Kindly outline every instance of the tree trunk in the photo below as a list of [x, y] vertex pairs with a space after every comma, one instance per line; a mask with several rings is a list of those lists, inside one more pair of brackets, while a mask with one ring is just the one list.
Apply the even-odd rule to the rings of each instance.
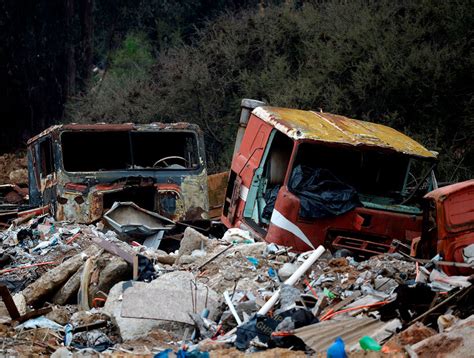
[[85, 90], [87, 82], [89, 79], [91, 74], [93, 57], [93, 12], [94, 0], [82, 0], [81, 22], [82, 34], [82, 47], [83, 51], [82, 55], [83, 63], [82, 62], [81, 84]]
[[74, 94], [75, 90], [75, 85], [76, 65], [75, 61], [74, 40], [74, 0], [65, 0], [65, 19], [67, 35], [66, 46], [66, 62], [65, 91], [65, 100]]

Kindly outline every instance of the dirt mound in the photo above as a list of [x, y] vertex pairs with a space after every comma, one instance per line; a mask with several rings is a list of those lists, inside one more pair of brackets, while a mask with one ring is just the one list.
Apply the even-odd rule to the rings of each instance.
[[27, 184], [28, 180], [27, 163], [26, 152], [20, 152], [18, 153], [7, 153], [0, 156], [0, 184], [4, 184], [8, 183], [15, 184]]

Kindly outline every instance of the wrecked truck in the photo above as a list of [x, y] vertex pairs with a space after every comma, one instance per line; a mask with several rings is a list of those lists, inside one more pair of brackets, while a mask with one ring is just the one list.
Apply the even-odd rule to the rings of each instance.
[[314, 249], [320, 245], [334, 249], [345, 249], [357, 255], [370, 255], [394, 251], [393, 241], [397, 240], [405, 247], [422, 232], [423, 212], [421, 201], [424, 194], [438, 187], [433, 171], [437, 161], [437, 153], [428, 150], [411, 138], [387, 126], [353, 119], [328, 113], [284, 108], [270, 107], [259, 101], [244, 99], [242, 103], [240, 122], [221, 219], [226, 226], [245, 229], [269, 242], [291, 247], [298, 252]]
[[207, 218], [208, 209], [207, 178], [203, 135], [197, 125], [185, 123], [164, 124], [159, 122], [145, 125], [125, 124], [70, 124], [53, 126], [28, 141], [29, 200], [32, 207], [48, 207], [57, 220], [69, 220], [81, 223], [90, 223], [100, 219], [105, 211], [111, 208], [114, 203], [131, 201], [143, 208], [157, 213], [172, 220], [190, 220]]
[[[420, 238], [416, 239], [412, 242], [412, 255], [424, 259], [431, 259], [439, 253], [444, 261], [462, 263], [466, 261], [464, 257], [464, 250], [469, 246], [474, 244], [474, 179], [442, 187], [426, 194], [424, 200], [424, 206], [423, 229]], [[454, 264], [442, 266], [443, 270], [450, 275], [469, 275], [474, 273], [473, 267], [468, 265], [461, 265]]]

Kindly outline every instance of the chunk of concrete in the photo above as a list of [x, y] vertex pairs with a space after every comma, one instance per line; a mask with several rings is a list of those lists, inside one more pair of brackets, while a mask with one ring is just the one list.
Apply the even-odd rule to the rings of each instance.
[[203, 284], [199, 282], [195, 284], [193, 274], [183, 271], [176, 271], [171, 273], [163, 275], [156, 280], [142, 287], [134, 287], [123, 293], [122, 313], [122, 317], [152, 319], [162, 320], [185, 323], [192, 325], [194, 322], [189, 315], [189, 313], [201, 313], [206, 307], [209, 311], [209, 318], [214, 318], [219, 299], [217, 293], [209, 289]]
[[64, 305], [65, 304], [74, 297], [76, 296], [79, 289], [82, 273], [82, 268], [81, 266], [68, 280], [57, 292], [52, 299], [53, 303], [60, 305]]
[[[176, 271], [161, 276], [157, 279], [149, 283], [128, 281], [117, 283], [110, 291], [105, 305], [102, 311], [111, 317], [118, 327], [123, 340], [131, 340], [146, 336], [151, 331], [156, 328], [173, 332], [177, 335], [181, 336], [186, 328], [194, 324], [186, 311], [192, 312], [191, 286], [190, 282], [195, 278], [191, 273], [184, 271]], [[203, 283], [197, 283], [198, 290], [196, 311], [199, 313], [204, 307], [207, 291]], [[208, 305], [211, 319], [215, 318], [219, 296], [213, 290], [209, 290]], [[163, 295], [156, 295], [159, 290]]]
[[69, 322], [71, 314], [70, 313], [65, 306], [55, 306], [51, 309], [53, 310], [47, 314], [46, 317], [47, 318], [63, 326], [67, 324]]
[[22, 292], [28, 305], [32, 305], [52, 295], [82, 266], [85, 260], [88, 257], [98, 252], [98, 248], [95, 245], [91, 245], [84, 251], [72, 257], [61, 264], [48, 271], [37, 280], [25, 288]]
[[180, 257], [184, 255], [191, 255], [194, 250], [204, 248], [207, 246], [209, 239], [205, 236], [194, 229], [190, 227], [187, 227], [184, 232], [184, 235], [181, 241], [179, 250], [177, 255]]
[[132, 267], [126, 261], [121, 258], [117, 256], [112, 256], [107, 262], [104, 268], [100, 271], [98, 279], [98, 283], [90, 286], [89, 289], [89, 300], [92, 305], [92, 298], [97, 297], [104, 297], [100, 292], [106, 293], [107, 294], [114, 285], [119, 282], [132, 278]]

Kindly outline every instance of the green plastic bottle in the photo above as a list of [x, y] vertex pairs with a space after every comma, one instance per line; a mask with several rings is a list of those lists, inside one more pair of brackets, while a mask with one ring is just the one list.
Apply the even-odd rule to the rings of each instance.
[[363, 336], [359, 341], [359, 343], [362, 349], [366, 351], [379, 351], [381, 350], [381, 346], [375, 340], [369, 336]]

